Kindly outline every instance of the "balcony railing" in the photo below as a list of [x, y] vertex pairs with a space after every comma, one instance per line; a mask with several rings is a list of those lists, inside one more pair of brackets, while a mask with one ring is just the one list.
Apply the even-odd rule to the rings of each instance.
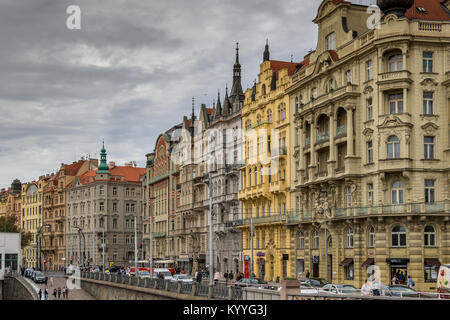
[[280, 147], [278, 148], [272, 149], [271, 152], [271, 156], [274, 157], [282, 155], [287, 155], [287, 148], [285, 147]]
[[166, 233], [164, 232], [153, 232], [152, 234], [153, 238], [161, 238], [166, 236]]
[[[286, 214], [279, 214], [275, 215], [266, 216], [258, 217], [253, 217], [253, 225], [263, 224], [279, 222], [284, 223], [286, 218]], [[250, 218], [245, 219], [236, 220], [235, 222], [236, 226], [249, 225], [251, 224]]]
[[316, 143], [319, 143], [324, 142], [329, 140], [330, 136], [329, 137], [329, 132], [327, 131], [323, 132], [318, 132], [317, 135], [316, 139]]
[[442, 30], [442, 24], [438, 23], [437, 23], [419, 22], [419, 30], [422, 31], [439, 32], [443, 31]]
[[336, 138], [345, 137], [347, 134], [347, 126], [345, 125], [341, 125], [343, 126], [338, 126], [336, 130]]

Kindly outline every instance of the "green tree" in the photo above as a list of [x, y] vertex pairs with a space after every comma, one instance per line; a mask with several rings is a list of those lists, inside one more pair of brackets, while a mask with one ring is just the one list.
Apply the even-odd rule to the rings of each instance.
[[32, 237], [32, 233], [28, 232], [20, 231], [17, 226], [16, 223], [16, 217], [14, 216], [2, 216], [4, 217], [0, 217], [0, 232], [21, 233], [21, 247], [23, 248], [27, 246], [31, 241]]

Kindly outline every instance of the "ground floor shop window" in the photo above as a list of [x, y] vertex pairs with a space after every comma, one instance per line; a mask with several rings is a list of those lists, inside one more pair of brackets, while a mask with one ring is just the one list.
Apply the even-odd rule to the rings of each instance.
[[296, 262], [296, 275], [299, 276], [303, 275], [304, 273], [304, 259], [297, 259]]
[[353, 262], [349, 264], [345, 268], [346, 280], [353, 280], [354, 278], [354, 264]]
[[439, 269], [439, 266], [425, 266], [424, 269], [424, 276], [425, 282], [436, 282], [437, 280], [438, 273]]
[[5, 254], [5, 268], [9, 268], [12, 271], [17, 271], [18, 269], [18, 255], [16, 254]]

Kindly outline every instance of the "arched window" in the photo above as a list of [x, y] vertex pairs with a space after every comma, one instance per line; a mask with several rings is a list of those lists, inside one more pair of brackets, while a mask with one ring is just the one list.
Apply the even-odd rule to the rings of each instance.
[[299, 249], [304, 249], [305, 240], [304, 237], [304, 233], [302, 230], [299, 234]]
[[261, 114], [258, 114], [257, 117], [257, 124], [260, 124], [261, 122]]
[[353, 228], [349, 227], [351, 228], [348, 228], [347, 233], [347, 248], [353, 248], [354, 242], [354, 232]]
[[278, 119], [277, 117], [278, 121], [280, 121], [282, 120], [281, 111], [281, 105], [279, 105], [277, 109], [277, 113]]
[[404, 201], [404, 186], [402, 182], [401, 181], [397, 181], [392, 184], [392, 204], [402, 204]]
[[318, 230], [315, 230], [313, 236], [313, 249], [319, 249], [319, 234]]
[[392, 243], [392, 247], [405, 247], [406, 245], [406, 229], [402, 226], [394, 226], [391, 233]]
[[400, 142], [398, 137], [396, 136], [390, 136], [387, 141], [387, 158], [400, 158]]
[[272, 115], [272, 111], [273, 110], [269, 109], [267, 111], [267, 122], [271, 123], [273, 119]]
[[375, 230], [373, 226], [371, 228], [370, 226], [368, 237], [368, 246], [371, 247], [375, 247]]
[[256, 167], [254, 169], [254, 183], [255, 187], [257, 184], [257, 182], [258, 178], [257, 180], [258, 171]]
[[436, 246], [436, 235], [435, 228], [432, 226], [426, 226], [424, 232], [424, 245], [427, 246]]
[[388, 68], [389, 72], [394, 72], [403, 70], [403, 58], [401, 54], [394, 54], [396, 55], [392, 55], [389, 57]]

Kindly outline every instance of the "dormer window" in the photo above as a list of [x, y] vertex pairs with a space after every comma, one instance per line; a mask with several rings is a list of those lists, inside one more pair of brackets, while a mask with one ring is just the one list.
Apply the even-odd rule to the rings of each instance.
[[419, 11], [421, 13], [427, 13], [427, 10], [425, 8], [421, 7], [416, 7], [417, 11]]
[[326, 37], [326, 46], [327, 50], [336, 50], [335, 39], [335, 34], [334, 32], [330, 34]]

